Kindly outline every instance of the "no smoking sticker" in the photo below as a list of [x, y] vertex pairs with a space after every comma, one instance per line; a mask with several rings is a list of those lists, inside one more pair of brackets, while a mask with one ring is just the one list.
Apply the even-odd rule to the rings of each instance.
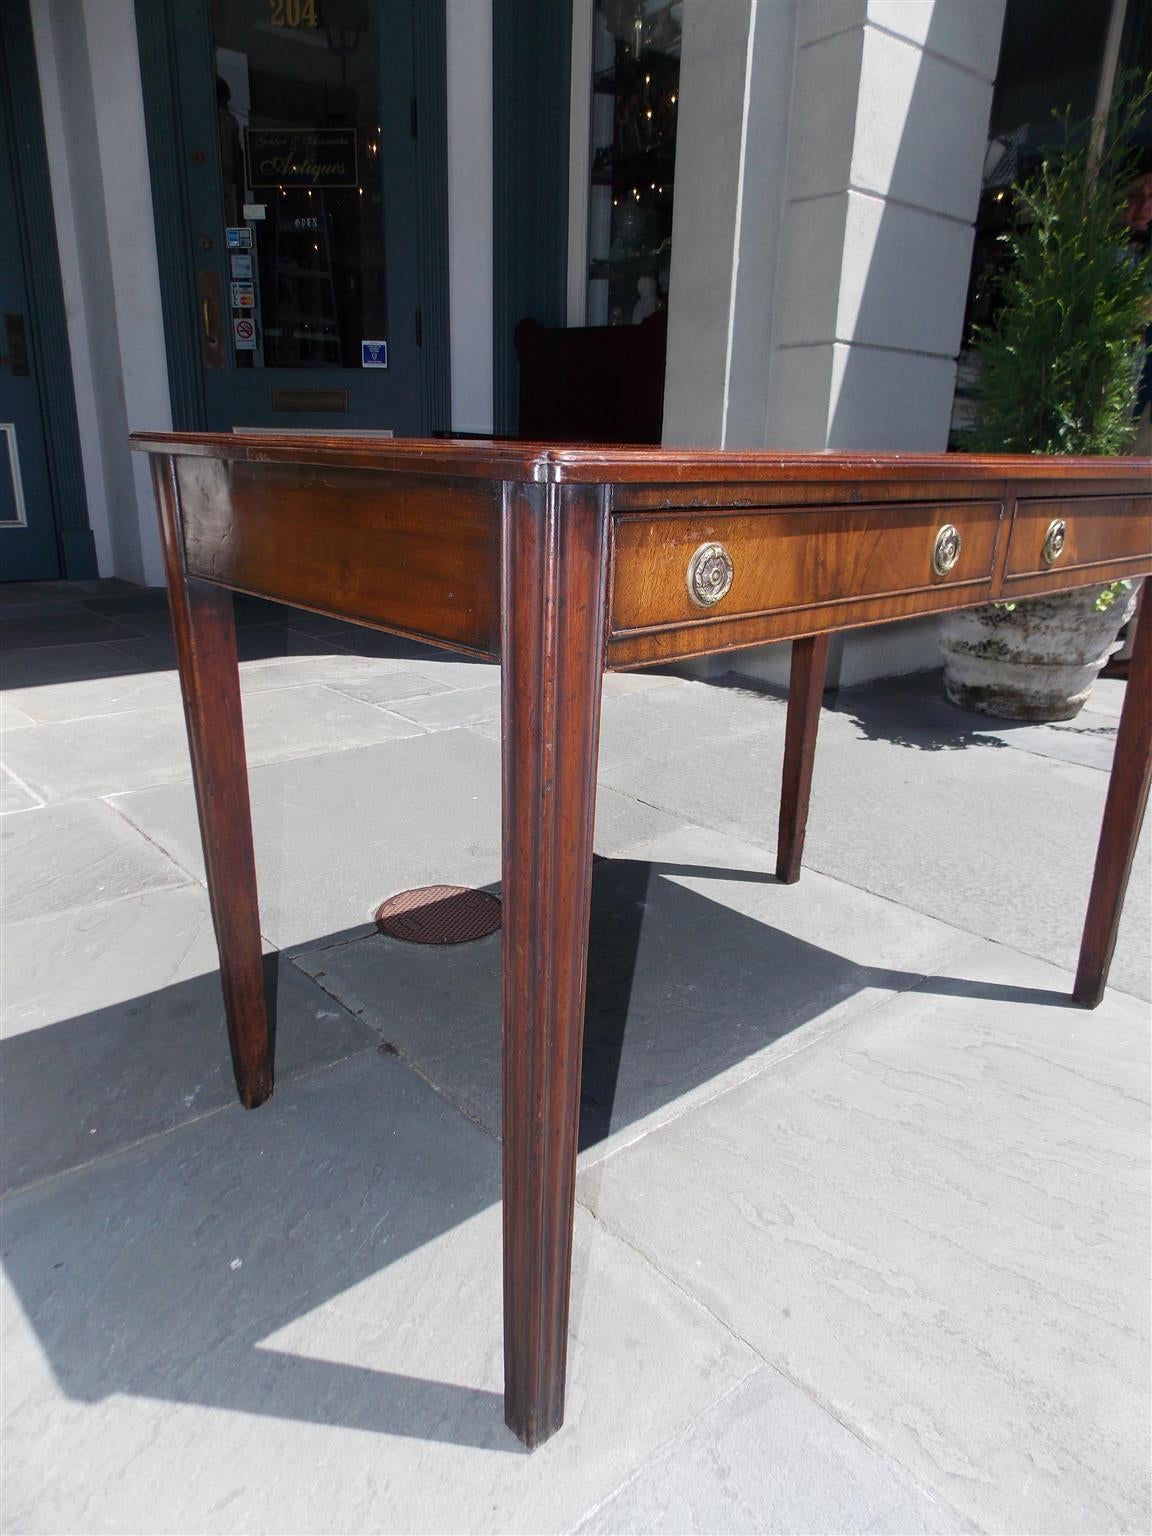
[[234, 343], [236, 350], [256, 350], [255, 328], [254, 320], [246, 317], [233, 319]]

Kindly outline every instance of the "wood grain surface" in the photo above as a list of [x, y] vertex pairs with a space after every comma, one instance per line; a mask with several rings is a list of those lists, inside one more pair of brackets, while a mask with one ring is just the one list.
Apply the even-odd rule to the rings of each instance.
[[500, 498], [498, 484], [343, 467], [235, 462], [198, 458], [175, 459], [187, 568], [191, 574], [240, 590], [493, 656], [499, 648]]
[[[975, 458], [961, 455], [792, 455], [306, 435], [136, 434], [134, 447], [151, 453], [205, 858], [238, 1092], [250, 1107], [272, 1092], [272, 1040], [264, 993], [231, 593], [234, 588], [503, 660], [503, 1145], [506, 1419], [527, 1446], [543, 1442], [563, 1423], [571, 1254], [601, 677], [604, 666], [638, 665], [786, 638], [796, 639], [785, 747], [777, 872], [793, 882], [801, 866], [829, 634], [839, 630], [1152, 571], [1152, 459]], [[1140, 623], [1102, 829], [1074, 996], [1091, 1007], [1103, 992], [1148, 787], [1152, 749], [1152, 621]], [[697, 607], [688, 596], [687, 565], [697, 546], [721, 541], [734, 559], [731, 590], [713, 610]], [[952, 570], [933, 570], [932, 546], [943, 523], [960, 530], [960, 552]], [[1051, 567], [1040, 558], [1045, 532], [1056, 517], [1067, 523], [1066, 547]]]
[[1073, 996], [1083, 1006], [1095, 1008], [1102, 999], [1115, 946], [1122, 908], [1152, 783], [1152, 608], [1145, 589], [1142, 597], [1100, 835]]
[[574, 1207], [604, 625], [607, 521], [606, 497], [595, 489], [512, 485], [505, 503], [503, 737], [503, 1184], [506, 1420], [530, 1448], [546, 1440], [563, 1423], [572, 1227]]
[[[1089, 567], [1100, 572], [1112, 564], [1122, 565], [1135, 559], [1152, 560], [1152, 487], [1146, 487], [1143, 498], [1135, 495], [1020, 498], [1013, 509], [1005, 572], [1007, 583], [1041, 575], [1057, 586], [1071, 574]], [[1045, 536], [1052, 522], [1059, 520], [1065, 525], [1065, 540], [1062, 550], [1050, 565], [1043, 557]]]
[[232, 596], [226, 589], [189, 577], [184, 559], [175, 461], [159, 456], [152, 461], [153, 483], [158, 505], [169, 598], [210, 903], [217, 942], [231, 1054], [239, 1098], [246, 1108], [255, 1108], [271, 1095], [274, 1081], [273, 1038], [265, 991], [255, 862]]
[[[973, 602], [990, 589], [1001, 511], [999, 501], [936, 504], [869, 505], [829, 509], [816, 516], [810, 509], [704, 514], [677, 512], [648, 517], [623, 515], [613, 518], [613, 565], [610, 634], [616, 638], [636, 631], [682, 625], [698, 626], [747, 615], [776, 614], [868, 597], [881, 598], [942, 587], [976, 588], [957, 600]], [[730, 591], [713, 607], [702, 610], [690, 597], [686, 575], [695, 549], [712, 540], [724, 545], [735, 567]], [[936, 534], [946, 525], [956, 526], [961, 540], [958, 562], [945, 576], [932, 568]]]

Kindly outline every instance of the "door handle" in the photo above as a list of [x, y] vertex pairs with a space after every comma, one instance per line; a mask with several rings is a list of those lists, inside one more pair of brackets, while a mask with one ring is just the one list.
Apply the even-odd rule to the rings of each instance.
[[208, 267], [196, 270], [196, 283], [201, 332], [201, 345], [203, 366], [207, 369], [222, 369], [226, 367], [227, 361], [223, 339], [220, 331], [222, 310], [220, 277], [217, 271]]

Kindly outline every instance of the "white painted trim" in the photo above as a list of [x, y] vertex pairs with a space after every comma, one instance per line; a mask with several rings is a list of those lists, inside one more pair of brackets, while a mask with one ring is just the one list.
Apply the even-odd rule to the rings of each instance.
[[451, 426], [458, 431], [491, 432], [493, 425], [493, 272], [492, 0], [448, 0], [446, 11], [447, 125], [451, 395]]
[[586, 323], [589, 197], [591, 166], [591, 122], [594, 0], [573, 0], [570, 85], [567, 304], [567, 326], [582, 326]]
[[727, 329], [720, 428], [720, 447], [727, 446], [733, 346], [735, 328], [740, 259], [744, 193], [747, 169], [748, 131], [752, 92], [752, 74], [758, 0], [750, 0], [748, 15], [748, 28], [745, 47], [745, 63], [739, 153], [739, 164], [732, 246], [733, 255], [729, 285]]
[[85, 292], [85, 279], [72, 196], [72, 172], [67, 113], [78, 114], [75, 87], [62, 79], [50, 0], [33, 0], [30, 6], [66, 322], [81, 456], [88, 513], [100, 576], [112, 576], [116, 571], [104, 452], [94, 384], [93, 345]]
[[14, 422], [0, 422], [0, 430], [8, 439], [8, 453], [16, 516], [14, 521], [0, 521], [0, 531], [16, 528], [24, 528], [28, 526], [17, 442], [16, 427]]

